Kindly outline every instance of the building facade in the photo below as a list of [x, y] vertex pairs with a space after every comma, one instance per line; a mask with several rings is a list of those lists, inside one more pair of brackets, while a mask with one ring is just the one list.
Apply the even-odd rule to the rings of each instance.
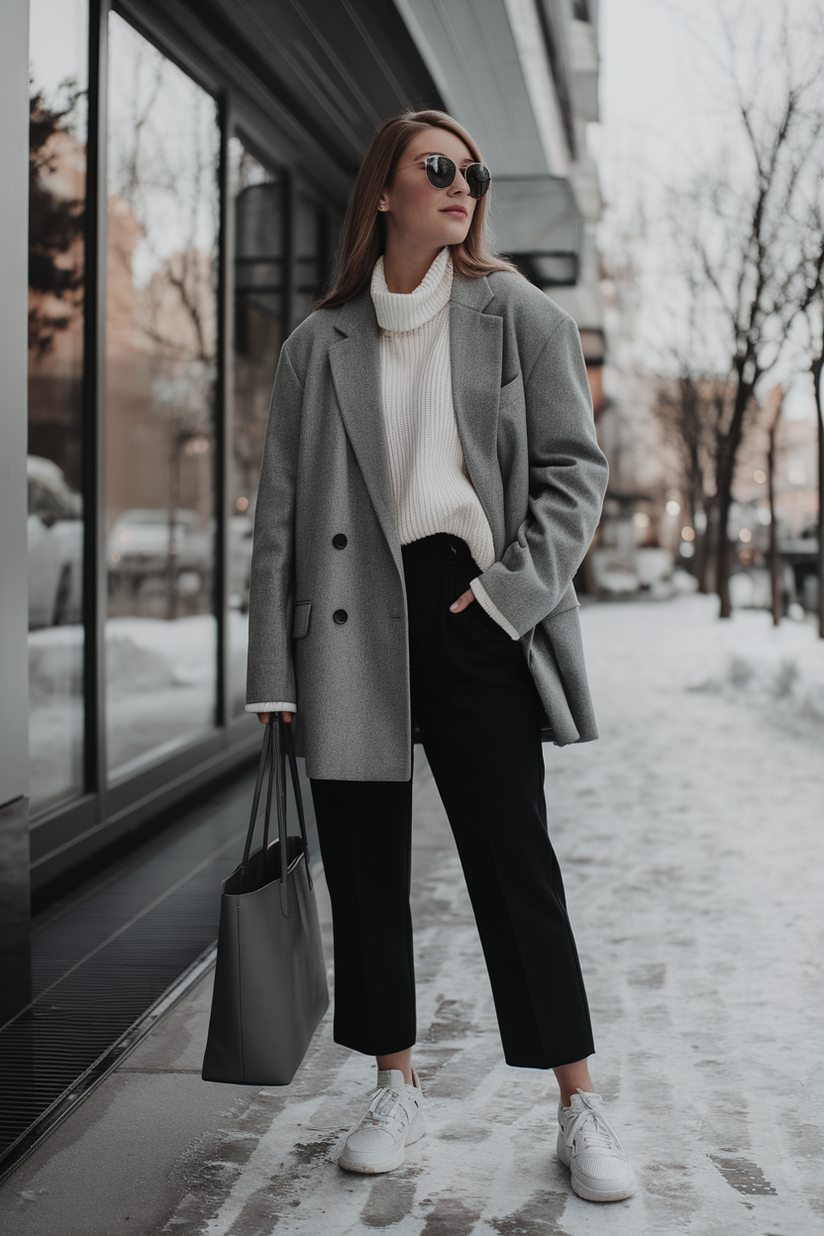
[[499, 248], [579, 320], [597, 403], [603, 339], [592, 233], [601, 206], [584, 127], [597, 116], [597, 3], [593, 0], [249, 0], [8, 0], [3, 9], [0, 78], [5, 183], [0, 220], [4, 290], [0, 331], [0, 553], [0, 826], [6, 1015], [25, 1004], [30, 894], [80, 877], [89, 862], [253, 755], [259, 740], [258, 724], [243, 711], [249, 568], [258, 465], [272, 379], [282, 339], [308, 314], [330, 276], [347, 194], [361, 157], [379, 120], [409, 106], [445, 107], [474, 133], [493, 172], [493, 220]]

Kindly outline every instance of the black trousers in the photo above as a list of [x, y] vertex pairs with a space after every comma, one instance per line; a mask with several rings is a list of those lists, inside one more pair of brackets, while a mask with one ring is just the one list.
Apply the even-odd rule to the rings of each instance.
[[[510, 639], [476, 601], [457, 616], [448, 610], [479, 572], [464, 541], [440, 533], [403, 548], [408, 605], [412, 712], [456, 841], [488, 968], [505, 1057], [512, 1066], [548, 1068], [586, 1058], [594, 1049], [585, 990], [567, 912], [560, 868], [548, 836], [540, 727], [542, 708], [519, 642]], [[410, 897], [412, 782], [311, 781], [324, 867], [333, 909], [335, 973], [335, 1040], [369, 1055], [388, 1055], [412, 1046], [416, 1039], [415, 996]]]

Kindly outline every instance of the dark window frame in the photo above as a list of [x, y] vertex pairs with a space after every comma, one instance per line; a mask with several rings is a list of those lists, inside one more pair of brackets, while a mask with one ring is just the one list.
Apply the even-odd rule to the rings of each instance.
[[[83, 566], [85, 741], [83, 793], [31, 816], [32, 887], [42, 895], [99, 859], [100, 854], [142, 830], [196, 790], [249, 760], [259, 748], [259, 729], [253, 716], [231, 716], [228, 655], [228, 473], [232, 426], [233, 205], [229, 182], [228, 140], [235, 134], [260, 161], [285, 178], [287, 205], [285, 225], [285, 318], [288, 328], [294, 325], [295, 288], [294, 213], [299, 195], [313, 201], [325, 217], [326, 235], [341, 220], [350, 169], [331, 167], [313, 142], [314, 164], [304, 161], [296, 173], [295, 118], [280, 126], [275, 115], [265, 115], [255, 91], [244, 89], [230, 63], [207, 57], [152, 0], [89, 0], [89, 84], [86, 193], [82, 424], [82, 466], [85, 521]], [[108, 614], [108, 584], [106, 563], [105, 364], [108, 16], [113, 10], [216, 100], [220, 127], [218, 277], [218, 369], [216, 387], [214, 504], [215, 514], [215, 612], [217, 619], [217, 699], [213, 730], [123, 778], [109, 779], [106, 768], [105, 627]], [[339, 187], [336, 194], [326, 190], [330, 182]]]

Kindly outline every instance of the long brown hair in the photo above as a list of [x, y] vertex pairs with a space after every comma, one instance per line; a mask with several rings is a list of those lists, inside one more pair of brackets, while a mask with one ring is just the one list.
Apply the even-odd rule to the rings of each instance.
[[[317, 309], [338, 307], [356, 296], [370, 281], [374, 266], [385, 247], [385, 220], [377, 208], [380, 196], [409, 142], [428, 127], [438, 127], [451, 133], [465, 143], [475, 161], [482, 162], [480, 150], [468, 131], [449, 115], [437, 110], [409, 110], [385, 120], [378, 128], [360, 166], [350, 198], [338, 252], [337, 273], [333, 288], [318, 302]], [[486, 216], [488, 196], [478, 199], [466, 238], [459, 244], [450, 246], [455, 273], [470, 278], [477, 278], [495, 271], [518, 272], [515, 266], [491, 254], [487, 237]]]

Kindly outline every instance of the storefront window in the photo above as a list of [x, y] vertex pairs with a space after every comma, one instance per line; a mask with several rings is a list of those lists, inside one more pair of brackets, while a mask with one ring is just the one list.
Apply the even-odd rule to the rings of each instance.
[[285, 313], [284, 246], [285, 186], [283, 179], [262, 165], [236, 137], [230, 141], [231, 188], [235, 207], [235, 278], [233, 448], [230, 456], [229, 519], [228, 541], [230, 593], [229, 633], [231, 709], [234, 716], [244, 711], [246, 662], [248, 639], [248, 607], [253, 521], [261, 456], [270, 396], [284, 330]]
[[84, 228], [86, 183], [88, 18], [86, 0], [30, 0], [30, 122], [29, 405], [28, 504], [31, 805], [35, 811], [82, 792], [84, 730], [82, 592], [83, 544], [82, 459]]
[[122, 776], [212, 729], [216, 721], [216, 624], [214, 598], [215, 506], [214, 483], [219, 131], [215, 101], [113, 12], [109, 17], [108, 200], [106, 340], [107, 543], [109, 615], [106, 642], [108, 768], [111, 776]]
[[313, 309], [316, 302], [322, 294], [327, 276], [330, 244], [328, 219], [316, 205], [303, 196], [299, 196], [295, 221], [294, 238], [296, 254], [295, 324], [303, 320]]

